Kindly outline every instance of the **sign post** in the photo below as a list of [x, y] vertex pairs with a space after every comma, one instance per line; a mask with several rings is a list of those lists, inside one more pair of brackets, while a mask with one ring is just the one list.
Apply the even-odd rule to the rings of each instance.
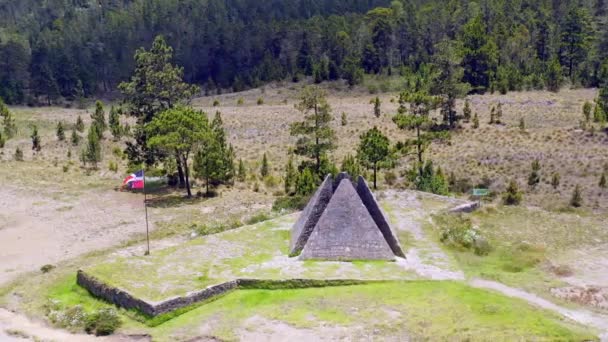
[[489, 195], [490, 193], [491, 192], [487, 189], [481, 188], [476, 188], [472, 189], [472, 196], [475, 198], [477, 198], [479, 205], [480, 208], [481, 206], [481, 201], [482, 197], [485, 197]]

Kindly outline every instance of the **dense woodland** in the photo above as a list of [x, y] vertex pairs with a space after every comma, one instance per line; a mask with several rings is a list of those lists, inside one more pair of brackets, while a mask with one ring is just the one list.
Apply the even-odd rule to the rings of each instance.
[[155, 35], [162, 34], [174, 49], [174, 63], [184, 67], [185, 81], [201, 85], [204, 91], [241, 90], [275, 80], [298, 80], [311, 75], [316, 82], [343, 78], [351, 85], [361, 82], [364, 73], [407, 76], [411, 83], [424, 83], [444, 65], [455, 65], [462, 68], [462, 81], [469, 84], [468, 92], [502, 91], [537, 88], [558, 89], [563, 80], [584, 86], [598, 86], [602, 75], [602, 65], [608, 56], [608, 29], [605, 25], [607, 10], [604, 0], [481, 0], [477, 1], [459, 0], [275, 0], [43, 0], [0, 0], [0, 96], [9, 104], [49, 104], [64, 98], [68, 100], [111, 92], [132, 73], [135, 66], [134, 53], [138, 47], [150, 47]]

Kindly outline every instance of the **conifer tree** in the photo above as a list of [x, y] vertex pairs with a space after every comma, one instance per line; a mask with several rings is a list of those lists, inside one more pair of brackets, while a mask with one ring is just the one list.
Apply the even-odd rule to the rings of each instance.
[[572, 196], [570, 200], [570, 206], [577, 208], [582, 206], [583, 202], [582, 196], [582, 192], [580, 186], [577, 184], [572, 194]]
[[115, 140], [119, 140], [120, 139], [123, 132], [122, 128], [120, 124], [120, 118], [118, 109], [116, 107], [112, 106], [110, 110], [108, 121], [108, 126], [109, 124], [110, 131]]
[[302, 196], [306, 196], [312, 194], [314, 191], [316, 186], [316, 182], [312, 172], [307, 166], [300, 174], [296, 183], [296, 194]]
[[41, 141], [40, 137], [38, 133], [38, 130], [36, 125], [35, 124], [32, 128], [31, 141], [32, 139], [32, 150], [37, 151], [37, 152], [41, 150]]
[[591, 117], [592, 105], [589, 101], [585, 101], [585, 102], [582, 109], [585, 122], [589, 122]]
[[601, 123], [605, 122], [606, 120], [606, 115], [600, 104], [596, 104], [594, 109], [593, 118], [594, 122]]
[[551, 184], [554, 189], [557, 189], [560, 184], [560, 174], [556, 172], [552, 174]]
[[468, 99], [465, 99], [465, 101], [463, 111], [463, 116], [465, 121], [468, 122], [470, 121], [472, 112], [470, 105], [470, 103]]
[[389, 161], [390, 155], [390, 140], [376, 127], [374, 127], [360, 136], [360, 144], [358, 150], [358, 159], [369, 169], [373, 169], [373, 183], [374, 189], [377, 189], [377, 172], [379, 168], [386, 167]]
[[263, 155], [262, 162], [260, 170], [260, 174], [263, 178], [264, 177], [268, 176], [270, 172], [269, 165], [266, 152]]
[[605, 172], [601, 174], [600, 180], [598, 186], [603, 189], [607, 187], [608, 186], [606, 177], [606, 173]]
[[65, 133], [63, 125], [61, 121], [60, 120], [57, 124], [56, 129], [56, 135], [58, 140], [60, 141], [64, 141], [65, 139]]
[[373, 102], [374, 106], [374, 114], [378, 119], [381, 115], [381, 102], [378, 96], [376, 96]]
[[525, 132], [526, 128], [524, 117], [521, 117], [519, 123], [519, 129], [523, 132]]
[[318, 180], [325, 176], [321, 172], [321, 161], [322, 157], [335, 148], [334, 141], [334, 132], [329, 123], [333, 120], [330, 106], [327, 102], [326, 93], [318, 87], [305, 87], [300, 96], [300, 102], [295, 106], [304, 116], [304, 121], [293, 123], [290, 127], [290, 134], [297, 137], [294, 154], [308, 158], [308, 163], [312, 163], [314, 173]]
[[490, 114], [490, 119], [489, 124], [491, 124], [491, 125], [496, 123], [496, 110], [494, 106], [492, 106]]
[[94, 114], [91, 114], [92, 123], [90, 126], [97, 130], [97, 135], [99, 139], [103, 139], [103, 134], [107, 128], [105, 117], [105, 113], [102, 101], [96, 101]]
[[345, 112], [342, 112], [341, 117], [341, 124], [342, 126], [346, 126], [348, 122], [347, 121], [347, 116]]
[[97, 168], [97, 164], [102, 160], [100, 139], [98, 135], [99, 130], [97, 126], [92, 124], [89, 128], [87, 139], [87, 143], [86, 147], [85, 158], [86, 162], [93, 164], [93, 168]]
[[79, 132], [83, 132], [84, 130], [84, 123], [80, 115], [77, 118], [76, 124], [75, 125], [75, 129]]
[[519, 188], [516, 181], [512, 180], [509, 183], [505, 193], [503, 195], [503, 203], [506, 205], [519, 205], [522, 199], [522, 194], [519, 190]]
[[242, 159], [239, 159], [238, 170], [238, 180], [242, 182], [246, 180], [247, 174], [246, 168], [244, 163]]
[[540, 181], [540, 164], [538, 160], [536, 160], [532, 162], [532, 167], [531, 165], [532, 170], [528, 178], [528, 185], [535, 187]]
[[501, 124], [502, 122], [503, 113], [502, 104], [500, 101], [497, 106], [496, 111], [495, 123], [497, 124]]
[[23, 152], [18, 146], [15, 151], [14, 158], [15, 161], [23, 161]]
[[80, 140], [80, 136], [77, 134], [75, 129], [72, 130], [71, 138], [71, 142], [73, 146], [77, 146], [79, 144]]
[[545, 79], [546, 86], [549, 91], [555, 92], [559, 92], [561, 86], [563, 82], [562, 67], [557, 58], [554, 58], [549, 64]]
[[0, 149], [3, 148], [4, 148], [6, 141], [4, 137], [2, 136], [2, 132], [0, 132]]
[[477, 129], [478, 127], [479, 129], [479, 120], [477, 112], [475, 112], [473, 119], [473, 128]]
[[344, 157], [344, 158], [341, 165], [341, 172], [346, 172], [350, 175], [353, 180], [358, 178], [358, 176], [362, 175], [362, 171], [360, 165], [360, 164], [356, 157], [349, 154]]
[[286, 167], [284, 183], [284, 189], [286, 194], [289, 195], [294, 187], [297, 180], [297, 172], [294, 166], [293, 161], [293, 156], [290, 156], [287, 163]]
[[6, 111], [5, 115], [3, 116], [4, 134], [4, 135], [7, 140], [12, 138], [16, 135], [17, 131], [17, 127], [14, 119], [11, 113], [12, 112]]

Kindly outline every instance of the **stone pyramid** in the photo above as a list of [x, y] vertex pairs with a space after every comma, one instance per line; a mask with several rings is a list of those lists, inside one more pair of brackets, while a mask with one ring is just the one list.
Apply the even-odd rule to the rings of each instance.
[[292, 229], [290, 249], [292, 256], [300, 255], [300, 259], [343, 260], [394, 260], [395, 255], [403, 257], [403, 253], [397, 239], [393, 235], [387, 220], [363, 178], [359, 177], [356, 190], [347, 173], [341, 173], [334, 182], [331, 176], [327, 176], [322, 184], [312, 198]]

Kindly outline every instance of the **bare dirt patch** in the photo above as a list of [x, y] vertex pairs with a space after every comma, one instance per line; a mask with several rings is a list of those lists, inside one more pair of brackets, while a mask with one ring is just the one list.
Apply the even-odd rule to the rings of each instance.
[[584, 305], [595, 307], [601, 309], [608, 310], [608, 287], [595, 287], [591, 286], [587, 287], [571, 286], [570, 287], [556, 288], [551, 290], [551, 292], [554, 296]]

